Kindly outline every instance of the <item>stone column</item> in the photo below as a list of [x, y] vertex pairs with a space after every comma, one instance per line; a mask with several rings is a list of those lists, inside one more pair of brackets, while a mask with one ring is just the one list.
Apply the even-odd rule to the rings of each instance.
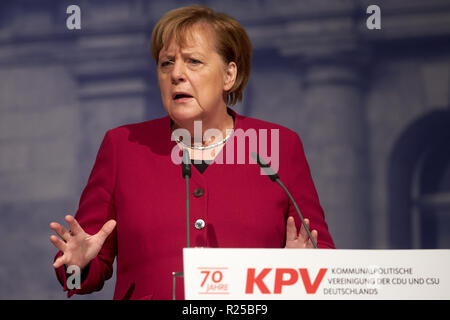
[[370, 198], [368, 192], [367, 129], [364, 105], [362, 99], [362, 74], [359, 62], [352, 59], [353, 54], [330, 51], [329, 55], [317, 57], [313, 59], [304, 59], [304, 104], [306, 121], [301, 121], [309, 125], [303, 138], [305, 149], [319, 196], [324, 209], [329, 227], [338, 248], [369, 248], [371, 239], [370, 228], [370, 215], [368, 202]]

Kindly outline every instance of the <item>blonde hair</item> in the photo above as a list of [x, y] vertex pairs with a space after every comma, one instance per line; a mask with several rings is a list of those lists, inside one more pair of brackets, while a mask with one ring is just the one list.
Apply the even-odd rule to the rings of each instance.
[[181, 46], [185, 44], [188, 34], [196, 24], [203, 23], [210, 26], [215, 35], [215, 44], [217, 52], [222, 58], [226, 64], [233, 62], [237, 64], [237, 73], [236, 80], [232, 88], [227, 92], [230, 98], [229, 104], [233, 105], [242, 100], [243, 92], [249, 78], [250, 74], [252, 47], [250, 39], [247, 33], [240, 23], [226, 14], [215, 12], [210, 8], [203, 6], [189, 6], [172, 10], [165, 14], [159, 21], [153, 29], [150, 48], [151, 53], [157, 64], [158, 63], [160, 51], [167, 46], [173, 37], [177, 43]]

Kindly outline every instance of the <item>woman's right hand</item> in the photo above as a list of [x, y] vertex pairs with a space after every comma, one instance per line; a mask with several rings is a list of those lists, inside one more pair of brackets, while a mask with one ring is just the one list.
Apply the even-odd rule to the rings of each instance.
[[70, 232], [63, 226], [55, 222], [50, 222], [50, 228], [56, 232], [61, 238], [54, 235], [50, 235], [50, 240], [56, 248], [62, 251], [64, 254], [57, 258], [53, 264], [53, 268], [58, 268], [65, 264], [66, 266], [77, 265], [82, 271], [89, 263], [89, 262], [97, 256], [106, 239], [114, 229], [116, 225], [116, 220], [110, 220], [105, 223], [99, 232], [94, 235], [87, 234], [81, 227], [73, 216], [67, 215], [65, 219], [70, 229]]

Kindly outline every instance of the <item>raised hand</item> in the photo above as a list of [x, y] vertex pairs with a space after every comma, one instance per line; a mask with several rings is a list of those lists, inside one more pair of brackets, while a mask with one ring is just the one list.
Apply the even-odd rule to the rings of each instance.
[[[307, 232], [303, 225], [301, 226], [300, 233], [297, 233], [297, 230], [294, 219], [291, 215], [287, 220], [286, 227], [286, 243], [285, 248], [315, 248], [311, 240], [308, 236]], [[311, 234], [316, 244], [317, 242], [318, 234], [317, 230], [312, 230]], [[309, 219], [304, 219], [306, 224], [309, 228]]]
[[50, 228], [56, 232], [61, 238], [54, 235], [50, 235], [50, 240], [56, 248], [62, 251], [64, 254], [57, 258], [53, 265], [54, 268], [58, 268], [65, 264], [67, 266], [76, 265], [82, 269], [88, 265], [90, 261], [96, 257], [106, 239], [114, 229], [116, 225], [116, 220], [110, 220], [105, 223], [99, 232], [94, 235], [87, 234], [81, 227], [74, 217], [68, 214], [65, 219], [70, 229], [70, 232], [63, 226], [56, 222], [50, 222]]

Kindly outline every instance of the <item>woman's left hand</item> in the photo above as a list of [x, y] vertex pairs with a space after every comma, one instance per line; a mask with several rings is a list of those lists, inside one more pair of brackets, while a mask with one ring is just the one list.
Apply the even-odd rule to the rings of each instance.
[[[286, 227], [286, 243], [285, 248], [315, 248], [311, 240], [308, 236], [307, 232], [303, 225], [301, 226], [300, 233], [297, 233], [297, 229], [296, 227], [294, 218], [290, 215], [287, 220]], [[317, 230], [311, 230], [311, 235], [317, 245], [318, 234]], [[309, 220], [305, 218], [305, 222], [309, 229]]]

